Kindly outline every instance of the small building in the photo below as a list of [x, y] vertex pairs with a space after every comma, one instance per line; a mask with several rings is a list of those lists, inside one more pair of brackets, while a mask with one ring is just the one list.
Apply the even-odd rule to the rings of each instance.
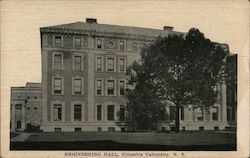
[[41, 83], [34, 83], [28, 82], [25, 87], [11, 87], [11, 110], [10, 108], [11, 116], [11, 120], [10, 124], [11, 128], [11, 131], [23, 131], [28, 128], [34, 127], [38, 129], [41, 124], [42, 115], [41, 112], [41, 100], [42, 96], [41, 91]]

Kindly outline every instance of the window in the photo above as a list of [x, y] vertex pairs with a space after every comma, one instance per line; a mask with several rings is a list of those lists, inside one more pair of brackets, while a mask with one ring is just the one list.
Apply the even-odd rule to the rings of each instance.
[[79, 127], [77, 128], [75, 128], [75, 132], [81, 132], [83, 130]]
[[102, 40], [101, 39], [97, 39], [97, 48], [100, 49], [102, 48]]
[[137, 44], [138, 43], [134, 42], [132, 44], [132, 49], [133, 51], [137, 51]]
[[199, 108], [198, 108], [196, 112], [198, 122], [199, 121], [203, 121], [203, 109]]
[[20, 104], [16, 104], [15, 106], [16, 110], [21, 110], [22, 109], [22, 105]]
[[62, 119], [62, 105], [60, 104], [55, 104], [54, 107], [54, 112], [53, 110], [54, 114], [53, 112], [54, 116], [54, 121], [61, 121]]
[[30, 110], [30, 107], [27, 107], [27, 110]]
[[114, 95], [114, 80], [108, 80], [107, 83], [107, 94], [110, 95]]
[[54, 69], [59, 70], [63, 69], [62, 68], [62, 60], [63, 62], [62, 58], [62, 54], [55, 54], [54, 57]]
[[199, 129], [200, 131], [204, 131], [204, 126], [200, 126]]
[[110, 132], [114, 132], [115, 130], [115, 128], [113, 127], [108, 127], [108, 131]]
[[102, 71], [102, 58], [101, 57], [97, 57], [96, 60], [96, 70], [98, 71]]
[[108, 58], [108, 63], [107, 68], [108, 66], [108, 71], [114, 71], [114, 58]]
[[61, 36], [55, 36], [55, 46], [61, 46], [61, 40], [62, 40]]
[[101, 126], [100, 128], [99, 126], [97, 129], [98, 132], [101, 132], [102, 130]]
[[119, 84], [119, 91], [120, 95], [125, 95], [125, 81], [120, 81]]
[[120, 49], [122, 52], [125, 48], [124, 43], [124, 41], [120, 41]]
[[54, 131], [57, 132], [61, 132], [61, 128], [54, 128]]
[[75, 37], [75, 46], [76, 48], [80, 48], [81, 46], [81, 37]]
[[98, 121], [102, 120], [102, 105], [97, 105], [97, 119]]
[[82, 79], [74, 79], [73, 88], [74, 89], [74, 93], [73, 94], [77, 95], [82, 94]]
[[75, 105], [74, 106], [74, 121], [81, 121], [82, 116], [81, 113], [82, 109], [81, 105], [77, 104]]
[[97, 85], [96, 90], [96, 94], [98, 95], [102, 95], [102, 80], [97, 80], [97, 81], [96, 85], [97, 83], [96, 87]]
[[125, 59], [124, 58], [120, 58], [119, 61], [119, 70], [120, 72], [124, 72], [125, 70]]
[[77, 71], [83, 70], [82, 69], [82, 63], [83, 65], [82, 60], [82, 56], [78, 55], [75, 55], [74, 58], [74, 68], [73, 69]]
[[107, 106], [108, 110], [108, 121], [110, 121], [114, 120], [114, 105], [109, 105]]
[[215, 121], [218, 121], [218, 107], [213, 107], [212, 115], [212, 119]]
[[125, 110], [124, 105], [120, 105], [120, 121], [124, 121], [125, 119]]
[[62, 78], [54, 78], [54, 94], [62, 94]]
[[170, 106], [170, 120], [175, 120], [176, 116], [176, 111], [175, 113], [176, 107], [174, 106]]
[[34, 107], [34, 110], [37, 110], [37, 107]]
[[184, 121], [184, 108], [182, 107], [180, 108], [181, 112], [180, 110], [181, 114], [181, 120]]
[[22, 124], [21, 121], [17, 121], [17, 129], [20, 129]]

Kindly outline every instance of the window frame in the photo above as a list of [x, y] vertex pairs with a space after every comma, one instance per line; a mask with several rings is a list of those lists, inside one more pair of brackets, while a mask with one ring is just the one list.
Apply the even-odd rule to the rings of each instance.
[[[79, 53], [73, 53], [73, 57], [72, 68], [73, 71], [84, 71], [84, 61], [83, 54]], [[76, 69], [76, 57], [80, 57], [80, 63], [81, 61], [80, 65], [81, 63], [80, 68], [81, 69]]]
[[[56, 47], [62, 47], [63, 45], [63, 36], [61, 35], [54, 35], [53, 38], [53, 46]], [[57, 39], [55, 38], [60, 37], [60, 45], [56, 43], [57, 41]]]
[[[80, 36], [74, 36], [74, 47], [77, 48], [81, 48], [82, 46], [82, 37]], [[77, 45], [77, 39], [80, 39], [80, 43], [79, 44], [81, 45]]]
[[[71, 102], [71, 110], [70, 114], [71, 116], [70, 115], [71, 122], [82, 122], [86, 120], [85, 117], [85, 102], [78, 101], [75, 101]], [[81, 120], [75, 120], [75, 105], [81, 105]]]
[[[217, 107], [212, 107], [212, 121], [219, 121], [219, 108]], [[214, 112], [215, 114], [214, 109], [216, 109], [216, 119], [214, 119]]]
[[[84, 78], [83, 77], [75, 76], [77, 77], [72, 77], [72, 95], [84, 95]], [[76, 87], [80, 87], [81, 91], [81, 93], [80, 94], [74, 93], [76, 92], [75, 89]], [[75, 80], [80, 80], [81, 82], [80, 81], [81, 85], [79, 86], [75, 86]]]
[[[118, 90], [119, 96], [125, 96], [126, 92], [126, 80], [124, 79], [119, 79]], [[123, 87], [124, 85], [123, 89], [124, 87], [123, 92], [125, 94], [121, 94], [121, 87], [120, 83], [123, 82]]]
[[[82, 104], [74, 104], [73, 107], [73, 117], [75, 122], [78, 121], [82, 121], [82, 107], [83, 109]], [[80, 111], [79, 110], [77, 114], [80, 114], [80, 118], [76, 119], [76, 106], [79, 106], [80, 108], [79, 107]]]
[[[126, 71], [127, 61], [126, 57], [119, 57], [118, 60], [118, 66], [119, 72], [125, 73]], [[124, 70], [121, 70], [121, 60], [123, 60], [124, 64], [123, 62], [124, 66], [123, 64], [124, 69], [123, 67]]]
[[[55, 70], [63, 70], [64, 68], [64, 59], [63, 61], [64, 57], [63, 52], [53, 52], [52, 55], [53, 53], [52, 62], [52, 69]], [[61, 57], [61, 63], [60, 61], [61, 65], [60, 69], [57, 69], [55, 65], [56, 61], [55, 63], [55, 57], [56, 55], [60, 55]]]
[[[125, 51], [125, 41], [124, 40], [120, 40], [119, 43], [119, 50], [121, 51]], [[122, 44], [123, 42], [123, 46]]]
[[[118, 111], [120, 111], [119, 120], [120, 121], [122, 122], [125, 121], [125, 112], [126, 114], [125, 109], [125, 105], [120, 105], [120, 110]], [[122, 114], [122, 110], [121, 109], [123, 109], [123, 116]], [[121, 116], [122, 116], [122, 117], [121, 118]], [[122, 118], [124, 119], [121, 119]]]
[[[116, 83], [114, 79], [106, 79], [106, 95], [109, 96], [115, 96], [116, 94]], [[109, 94], [109, 91], [108, 93], [109, 89], [108, 84], [109, 81], [113, 81], [113, 94]]]
[[[103, 119], [102, 120], [103, 114], [103, 105], [101, 104], [96, 104], [96, 120], [98, 121], [102, 121]], [[100, 110], [100, 111], [99, 112], [99, 110]]]
[[[95, 85], [95, 95], [98, 96], [103, 96], [104, 94], [104, 83], [103, 79], [99, 78], [96, 78]], [[101, 88], [100, 91], [101, 89], [101, 94], [98, 94], [98, 81], [101, 81]]]
[[[53, 112], [53, 122], [62, 122], [62, 116], [63, 118], [62, 113], [63, 113], [62, 104], [55, 103], [54, 105], [53, 103], [53, 109], [52, 114]], [[55, 116], [56, 116], [55, 113], [55, 109], [60, 109], [60, 119], [57, 120]], [[57, 113], [57, 119], [59, 116], [59, 110]]]
[[[52, 79], [52, 94], [55, 95], [63, 95], [64, 93], [64, 77], [59, 76], [58, 74], [57, 76], [53, 76]], [[56, 78], [61, 79], [61, 93], [55, 93], [55, 80]]]
[[[106, 72], [116, 72], [117, 67], [116, 62], [116, 56], [112, 55], [107, 55], [106, 58]], [[114, 63], [113, 61], [113, 71], [109, 70], [109, 59], [113, 59]]]
[[[103, 49], [103, 40], [101, 38], [97, 38], [96, 41], [96, 48], [99, 49]], [[101, 43], [100, 44], [98, 43], [100, 40]], [[99, 48], [99, 46], [100, 46], [100, 47]]]
[[[115, 106], [113, 103], [112, 105], [108, 104], [107, 107], [107, 121], [114, 121], [115, 119]], [[113, 111], [109, 111], [110, 110], [109, 107], [112, 107]], [[110, 113], [112, 112], [112, 114]]]
[[[196, 121], [200, 121], [198, 122], [203, 121], [204, 121], [204, 109], [202, 108], [197, 108], [196, 111]], [[200, 113], [201, 111], [201, 116], [199, 116], [197, 115], [199, 111]]]
[[[98, 72], [103, 72], [104, 70], [104, 63], [103, 56], [99, 55], [98, 54], [95, 58], [95, 71]], [[101, 64], [99, 64], [98, 63], [98, 59], [102, 59], [100, 60], [101, 62]], [[101, 66], [101, 68], [99, 71], [99, 65]]]

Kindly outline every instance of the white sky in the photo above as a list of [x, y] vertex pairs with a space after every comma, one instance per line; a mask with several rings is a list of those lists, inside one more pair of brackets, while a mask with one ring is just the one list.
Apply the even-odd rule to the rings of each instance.
[[[24, 86], [27, 81], [36, 82], [41, 82], [41, 62], [40, 39], [39, 27], [68, 23], [79, 21], [85, 21], [85, 18], [90, 17], [97, 18], [99, 23], [130, 26], [145, 27], [162, 29], [164, 25], [173, 26], [175, 31], [186, 32], [192, 27], [197, 28], [213, 41], [224, 43], [228, 43], [230, 47], [230, 51], [234, 53], [242, 53], [248, 39], [248, 17], [248, 1], [224, 1], [220, 0], [206, 1], [170, 1], [128, 1], [41, 1], [43, 0], [33, 1], [29, 0], [23, 1], [9, 1], [5, 0], [1, 2], [1, 61], [2, 88], [9, 92], [10, 86]], [[8, 97], [9, 93], [5, 95]]]

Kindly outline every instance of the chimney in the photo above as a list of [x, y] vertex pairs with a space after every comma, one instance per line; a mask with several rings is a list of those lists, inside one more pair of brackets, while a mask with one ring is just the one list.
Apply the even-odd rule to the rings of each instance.
[[171, 26], [165, 26], [164, 25], [163, 30], [166, 30], [173, 31], [173, 27]]
[[97, 19], [93, 18], [86, 18], [86, 23], [91, 23], [89, 24], [93, 23], [97, 23]]

